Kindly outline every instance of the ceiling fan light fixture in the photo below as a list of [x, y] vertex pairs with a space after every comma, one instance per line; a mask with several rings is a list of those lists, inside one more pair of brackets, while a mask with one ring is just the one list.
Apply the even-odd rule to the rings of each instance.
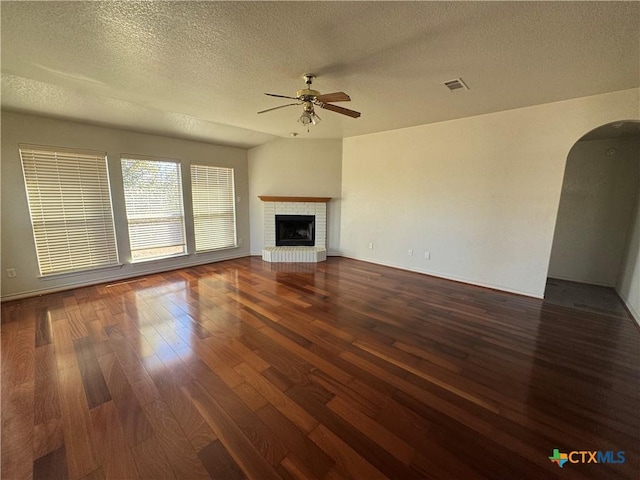
[[313, 125], [317, 125], [321, 120], [321, 118], [314, 112], [312, 112], [308, 115], [310, 115], [311, 119]]
[[314, 123], [312, 118], [310, 114], [308, 112], [304, 111], [297, 121], [304, 126], [308, 126], [310, 123]]

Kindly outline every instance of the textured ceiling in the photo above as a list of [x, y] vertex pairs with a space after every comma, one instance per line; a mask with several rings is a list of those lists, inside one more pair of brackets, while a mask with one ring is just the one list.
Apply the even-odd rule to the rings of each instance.
[[[339, 138], [453, 119], [634, 87], [640, 85], [640, 2], [319, 2], [2, 2], [2, 108], [218, 143], [249, 147], [298, 131], [301, 138]], [[307, 71], [319, 75], [313, 87], [322, 92], [346, 91], [353, 101], [340, 105], [363, 112], [357, 120], [321, 110], [322, 122], [308, 133], [296, 122], [302, 107], [290, 107], [259, 115], [255, 112], [289, 102], [263, 95], [268, 92], [291, 95], [304, 86], [301, 76]], [[471, 90], [450, 92], [440, 82], [462, 76]]]

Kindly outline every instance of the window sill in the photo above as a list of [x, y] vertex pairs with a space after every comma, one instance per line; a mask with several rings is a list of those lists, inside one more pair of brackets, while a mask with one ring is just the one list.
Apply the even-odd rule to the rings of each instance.
[[41, 280], [54, 280], [60, 278], [64, 278], [79, 275], [83, 275], [106, 270], [121, 269], [125, 264], [116, 264], [100, 267], [80, 270], [68, 271], [63, 272], [41, 275], [38, 278]]
[[230, 250], [237, 249], [241, 246], [238, 245], [234, 245], [234, 246], [218, 248], [219, 249], [214, 249], [198, 251], [195, 252], [195, 255], [200, 255], [207, 254], [224, 251]]
[[146, 264], [165, 261], [171, 259], [188, 257], [192, 254], [186, 253], [171, 255], [159, 257], [155, 257], [146, 259], [131, 260], [130, 265]]

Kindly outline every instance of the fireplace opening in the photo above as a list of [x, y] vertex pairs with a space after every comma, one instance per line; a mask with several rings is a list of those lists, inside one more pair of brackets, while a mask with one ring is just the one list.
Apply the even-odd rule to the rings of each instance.
[[275, 215], [276, 225], [276, 246], [315, 246], [315, 215]]

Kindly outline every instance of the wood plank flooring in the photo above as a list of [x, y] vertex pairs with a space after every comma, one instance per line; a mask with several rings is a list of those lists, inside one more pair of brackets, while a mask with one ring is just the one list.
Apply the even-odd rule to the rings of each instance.
[[[268, 264], [255, 257], [229, 261], [2, 304], [2, 479], [280, 479], [413, 479], [636, 479], [640, 471], [640, 332], [630, 318], [618, 318], [347, 259], [333, 258], [321, 264]], [[565, 453], [576, 451], [624, 452], [625, 463], [565, 463], [562, 469], [549, 459], [555, 449]]]
[[614, 288], [575, 282], [551, 278], [548, 277], [545, 292], [545, 300], [550, 303], [603, 314], [620, 318], [628, 318], [628, 313], [624, 305], [620, 300]]

